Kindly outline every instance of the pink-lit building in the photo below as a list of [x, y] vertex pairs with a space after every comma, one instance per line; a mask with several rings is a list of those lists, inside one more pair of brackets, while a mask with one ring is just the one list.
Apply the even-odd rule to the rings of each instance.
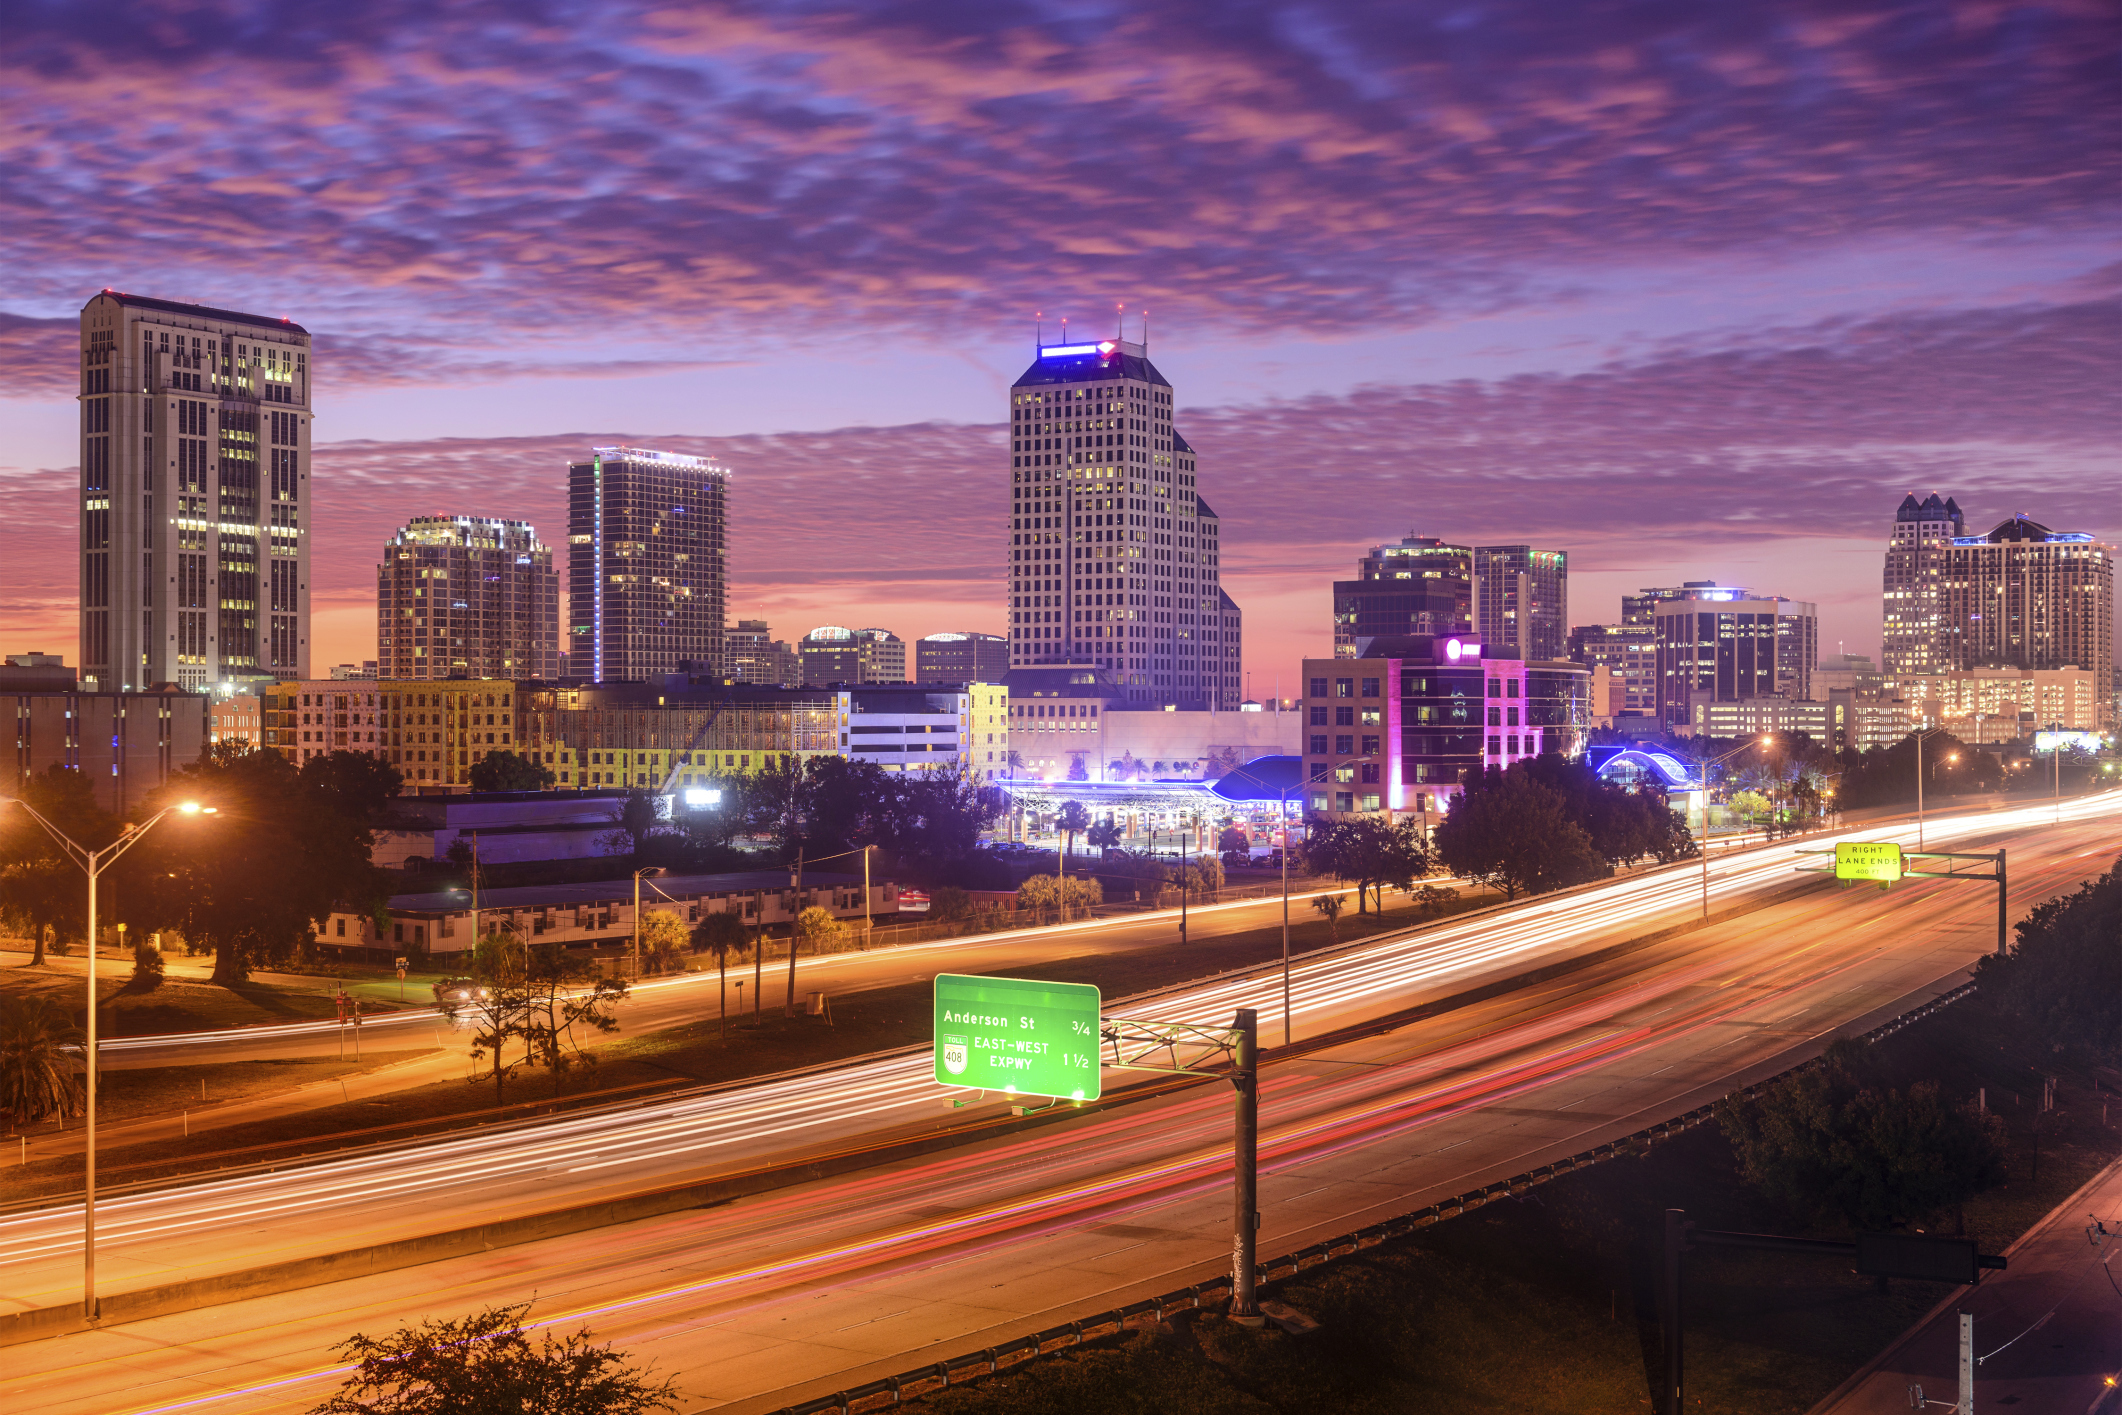
[[211, 708], [211, 740], [215, 743], [240, 743], [255, 750], [263, 744], [260, 717], [260, 700], [256, 694], [243, 694], [215, 700]]
[[1514, 761], [1551, 752], [1574, 758], [1583, 751], [1590, 723], [1589, 671], [1570, 662], [1490, 656], [1472, 635], [1374, 637], [1359, 644], [1358, 657], [1307, 659], [1301, 669], [1305, 808], [1312, 813], [1433, 813], [1449, 809], [1469, 770], [1506, 767]]

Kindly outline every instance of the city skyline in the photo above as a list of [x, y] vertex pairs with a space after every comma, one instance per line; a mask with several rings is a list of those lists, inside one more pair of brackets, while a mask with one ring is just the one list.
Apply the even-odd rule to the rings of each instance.
[[[413, 509], [563, 523], [550, 469], [622, 442], [714, 457], [738, 469], [729, 616], [828, 624], [858, 589], [896, 634], [1007, 629], [988, 530], [1008, 509], [986, 477], [1007, 434], [992, 412], [1040, 327], [1103, 333], [1148, 308], [1158, 366], [1189, 391], [1188, 437], [1213, 464], [1227, 587], [1244, 608], [1251, 696], [1318, 647], [1318, 585], [1411, 524], [1469, 543], [1535, 543], [1569, 551], [1577, 621], [1635, 585], [1696, 579], [1780, 585], [1821, 605], [1821, 647], [1879, 654], [1876, 540], [1903, 495], [1953, 490], [1976, 525], [2022, 513], [2112, 540], [2118, 289], [2106, 34], [2089, 15], [1931, 25], [1916, 7], [1841, 26], [1794, 5], [1678, 21], [1652, 6], [1601, 13], [1596, 44], [1576, 17], [1528, 5], [1470, 19], [1349, 12], [1318, 23], [1162, 9], [1101, 27], [1034, 15], [596, 17], [566, 49], [527, 43], [503, 14], [432, 20], [467, 74], [443, 86], [387, 25], [276, 13], [172, 47], [62, 9], [27, 16], [16, 48], [23, 215], [0, 238], [15, 278], [0, 317], [0, 515], [27, 533], [0, 593], [0, 615], [26, 647], [62, 649], [74, 633], [74, 312], [103, 285], [294, 319], [314, 331], [327, 389], [310, 455], [334, 479], [314, 523], [313, 661], [368, 659], [367, 556]], [[137, 151], [123, 94], [181, 93], [241, 82], [283, 137], [259, 152], [182, 125]], [[561, 126], [524, 99], [616, 75]], [[593, 241], [554, 238], [589, 191], [612, 194]], [[813, 515], [822, 494], [869, 491], [873, 516]], [[87, 198], [130, 217], [85, 227], [59, 216]], [[767, 123], [733, 95], [758, 92], [803, 121]], [[1148, 201], [1134, 158], [1185, 199]], [[139, 186], [134, 158], [185, 180]], [[1297, 473], [1343, 494], [1288, 496]], [[1078, 48], [1082, 63], [1045, 65], [1048, 45]], [[801, 173], [767, 199], [760, 172]]]

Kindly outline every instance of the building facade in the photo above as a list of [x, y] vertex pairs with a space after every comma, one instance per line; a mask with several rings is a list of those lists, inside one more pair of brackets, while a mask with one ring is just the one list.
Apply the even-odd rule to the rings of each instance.
[[312, 396], [309, 333], [291, 321], [105, 290], [81, 310], [79, 395], [80, 631], [83, 687], [122, 693], [168, 682], [196, 691], [215, 681], [262, 675], [293, 679], [309, 674], [310, 461]]
[[1010, 667], [1081, 665], [1111, 673], [1132, 705], [1235, 709], [1242, 693], [1242, 631], [1235, 608], [1220, 593], [1220, 521], [1201, 495], [1197, 453], [1175, 429], [1175, 391], [1137, 342], [1105, 341], [1039, 347], [1037, 358], [1011, 389]]
[[1963, 534], [1963, 516], [1955, 501], [1932, 494], [1920, 504], [1912, 494], [1906, 495], [1896, 513], [1885, 558], [1883, 576], [1883, 663], [1886, 672], [1897, 676], [1935, 672], [1947, 666], [1945, 647], [1945, 565], [1947, 548]]
[[559, 647], [558, 582], [551, 555], [527, 522], [467, 517], [417, 516], [386, 545], [377, 572], [377, 623], [379, 658], [375, 677], [411, 681], [465, 677], [545, 680], [557, 676]]
[[1473, 633], [1496, 653], [1514, 653], [1528, 660], [1560, 660], [1566, 657], [1568, 629], [1567, 584], [1567, 552], [1539, 551], [1527, 545], [1476, 546], [1473, 551]]
[[921, 684], [1002, 683], [1010, 668], [1009, 640], [1003, 636], [968, 631], [935, 633], [924, 637], [915, 643], [915, 680]]
[[261, 701], [258, 695], [245, 693], [211, 699], [210, 716], [210, 737], [214, 745], [231, 744], [254, 750], [263, 745], [261, 715]]
[[13, 684], [0, 677], [0, 705], [11, 710], [15, 728], [14, 785], [17, 789], [29, 778], [56, 766], [80, 772], [90, 785], [98, 806], [119, 815], [137, 806], [176, 771], [199, 762], [211, 742], [210, 698], [168, 686], [148, 692], [108, 693], [81, 691], [69, 685], [35, 681], [26, 671]]
[[1568, 659], [1591, 670], [1605, 669], [1613, 686], [1600, 715], [1618, 717], [1632, 715], [1655, 716], [1657, 709], [1657, 637], [1654, 623], [1625, 623], [1577, 626], [1569, 632]]
[[[1956, 671], [2006, 667], [2029, 670], [2084, 669], [2095, 683], [2110, 684], [2114, 670], [2114, 548], [2085, 533], [2058, 532], [2020, 515], [1999, 523], [1985, 535], [1953, 538], [1943, 549], [1942, 600], [1943, 629], [1936, 667]], [[2101, 726], [2112, 725], [2111, 704], [2103, 704]]]
[[509, 680], [326, 680], [299, 681], [267, 686], [261, 693], [262, 744], [300, 763], [333, 751], [352, 751], [374, 756], [400, 770], [407, 793], [461, 791], [470, 789], [470, 768], [492, 751], [521, 752], [516, 723], [517, 684]]
[[1471, 633], [1473, 625], [1473, 549], [1411, 534], [1396, 545], [1375, 546], [1358, 564], [1358, 579], [1333, 582], [1335, 656], [1356, 657], [1360, 640], [1386, 635]]
[[802, 671], [802, 685], [809, 687], [879, 683], [906, 683], [906, 644], [887, 630], [876, 628], [852, 630], [839, 626], [819, 626], [798, 642], [797, 649]]
[[1780, 695], [1795, 702], [1811, 699], [1811, 674], [1818, 655], [1816, 606], [1775, 597], [1747, 597], [1746, 592], [1721, 588], [1702, 591], [1705, 597], [1663, 599], [1653, 605], [1657, 641], [1658, 705], [1661, 725], [1677, 730], [1691, 730], [1696, 704]]
[[723, 676], [732, 683], [773, 686], [799, 686], [802, 682], [802, 668], [799, 654], [785, 642], [773, 638], [768, 620], [739, 620], [736, 627], [726, 632]]
[[780, 762], [844, 753], [851, 738], [850, 690], [739, 686], [677, 677], [658, 683], [583, 685], [524, 685], [518, 693], [520, 748], [554, 772], [559, 787], [618, 787], [679, 790], [721, 776], [752, 773]]
[[1305, 807], [1314, 813], [1432, 813], [1448, 809], [1470, 770], [1508, 767], [1512, 762], [1546, 753], [1581, 756], [1591, 728], [1588, 670], [1570, 662], [1487, 655], [1483, 644], [1467, 636], [1409, 636], [1371, 640], [1371, 656], [1360, 659], [1311, 659], [1302, 661]]
[[690, 668], [720, 674], [723, 657], [727, 576], [727, 469], [710, 459], [614, 445], [593, 449], [592, 459], [569, 468], [569, 674], [594, 682], [637, 682]]

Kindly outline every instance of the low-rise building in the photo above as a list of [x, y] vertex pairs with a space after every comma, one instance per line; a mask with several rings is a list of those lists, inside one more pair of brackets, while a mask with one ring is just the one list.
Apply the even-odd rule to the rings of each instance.
[[410, 793], [469, 790], [469, 770], [490, 751], [520, 751], [515, 719], [517, 684], [504, 680], [454, 679], [430, 681], [295, 680], [265, 687], [261, 693], [263, 745], [299, 763], [334, 750], [370, 754], [398, 768]]
[[231, 697], [213, 699], [211, 707], [211, 739], [214, 744], [231, 743], [255, 750], [263, 742], [260, 718], [260, 698], [254, 694], [240, 694]]
[[[632, 938], [635, 924], [634, 883], [629, 875], [612, 880], [481, 890], [475, 915], [471, 893], [459, 889], [393, 895], [380, 930], [374, 915], [337, 910], [327, 918], [318, 942], [333, 950], [434, 957], [450, 968], [473, 948], [480, 932], [506, 932], [532, 944], [556, 943], [579, 948], [623, 944]], [[708, 913], [734, 913], [748, 926], [787, 926], [806, 908], [821, 906], [843, 920], [898, 913], [898, 884], [873, 879], [865, 902], [862, 874], [806, 872], [799, 892], [784, 869], [712, 875], [664, 876], [642, 881], [641, 912], [670, 911], [690, 925]]]

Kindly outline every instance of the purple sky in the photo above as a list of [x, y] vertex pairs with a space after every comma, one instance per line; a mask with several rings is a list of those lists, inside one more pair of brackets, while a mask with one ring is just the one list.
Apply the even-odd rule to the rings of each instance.
[[1706, 576], [1821, 603], [1823, 648], [1877, 652], [1879, 549], [1904, 491], [1956, 494], [1978, 530], [2013, 512], [2113, 539], [2122, 531], [2118, 5], [1597, 4], [723, 5], [185, 3], [16, 3], [0, 61], [10, 123], [0, 146], [1, 649], [75, 650], [73, 333], [79, 304], [102, 286], [294, 317], [317, 334], [316, 664], [373, 656], [373, 567], [384, 538], [413, 513], [526, 516], [564, 549], [564, 464], [594, 442], [712, 451], [735, 466], [732, 615], [764, 615], [791, 638], [822, 622], [1002, 630], [1006, 387], [1026, 364], [1034, 311], [1100, 331], [1143, 310], [1224, 530], [1225, 583], [1247, 612], [1246, 667], [1260, 697], [1330, 643], [1327, 585], [1370, 543], [1419, 532], [1570, 550], [1574, 623], [1613, 619], [1623, 589]]

